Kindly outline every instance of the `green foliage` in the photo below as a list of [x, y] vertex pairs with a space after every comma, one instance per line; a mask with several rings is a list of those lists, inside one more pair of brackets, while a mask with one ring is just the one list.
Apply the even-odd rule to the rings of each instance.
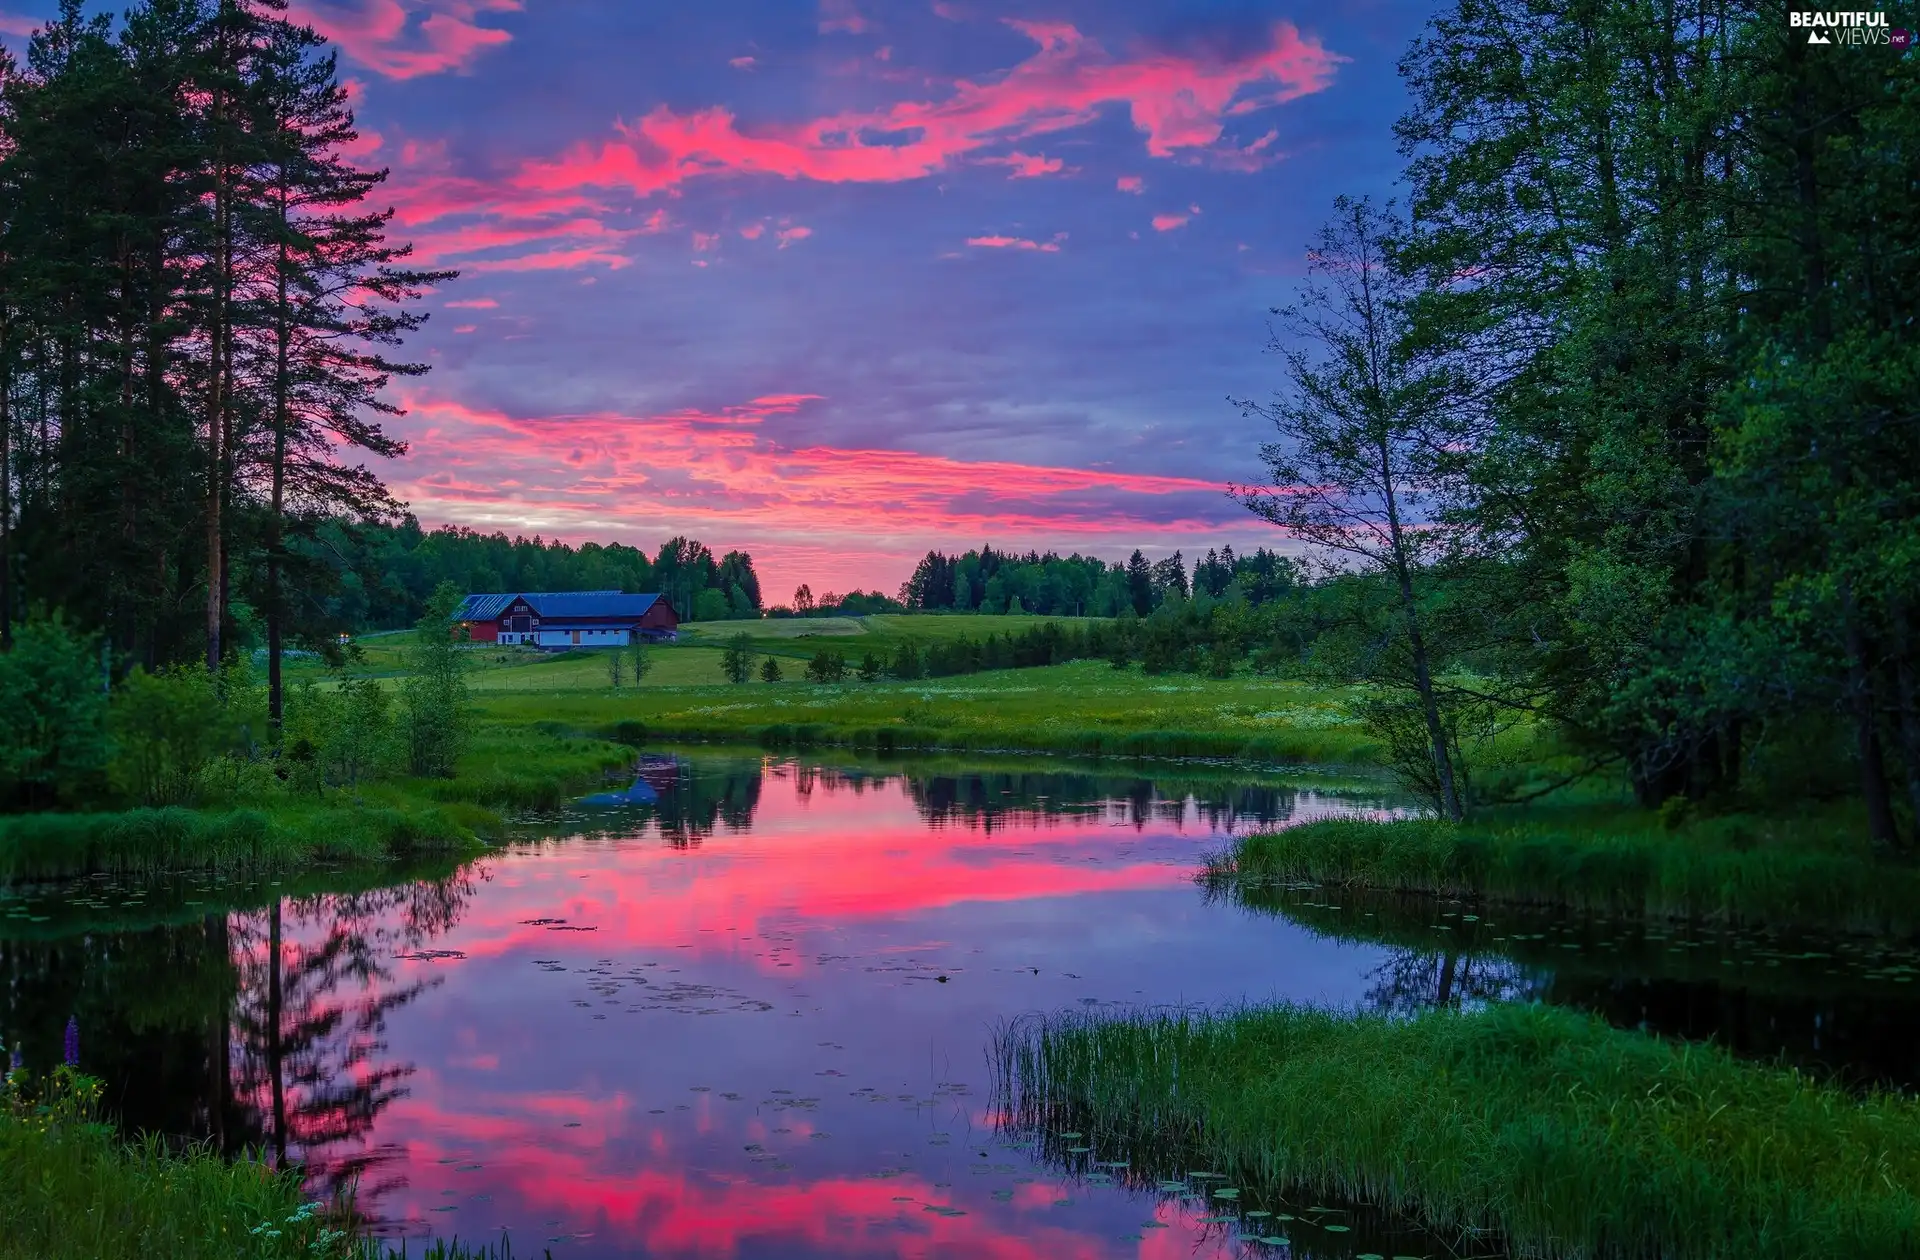
[[864, 682], [872, 682], [879, 678], [884, 668], [880, 658], [873, 652], [869, 650], [863, 654], [857, 671], [859, 679]]
[[0, 708], [8, 717], [0, 727], [0, 791], [10, 804], [43, 805], [74, 797], [108, 762], [106, 679], [97, 642], [74, 631], [63, 619], [57, 617], [33, 619], [18, 628], [12, 650], [0, 655]]
[[1240, 1185], [1339, 1197], [1407, 1212], [1446, 1232], [1496, 1232], [1518, 1255], [1545, 1258], [1658, 1255], [1676, 1260], [1798, 1260], [1813, 1255], [1899, 1257], [1920, 1249], [1920, 1105], [1904, 1095], [1858, 1097], [1790, 1070], [1740, 1062], [1719, 1047], [1675, 1045], [1553, 1007], [1497, 1005], [1469, 1012], [1446, 1010], [1405, 1019], [1282, 1006], [1215, 1015], [1062, 1016], [1013, 1025], [996, 1046], [1002, 1106], [1024, 1127], [1085, 1130], [1088, 1142], [1143, 1166], [1153, 1160], [1220, 1169]]
[[847, 672], [846, 660], [841, 653], [822, 648], [807, 662], [806, 675], [809, 681], [822, 684], [837, 683], [843, 680]]
[[244, 672], [231, 665], [215, 676], [200, 666], [175, 666], [152, 672], [137, 668], [124, 679], [112, 698], [109, 726], [115, 744], [114, 777], [126, 793], [142, 805], [194, 804], [204, 792], [203, 778], [217, 758], [240, 747], [258, 716], [253, 712], [254, 690]]
[[409, 673], [400, 690], [400, 726], [410, 772], [420, 777], [451, 777], [470, 737], [472, 724], [471, 701], [466, 679], [468, 660], [457, 640], [458, 629], [451, 617], [463, 597], [451, 583], [440, 584], [417, 626], [417, 643], [412, 654]]
[[383, 776], [396, 762], [394, 708], [387, 690], [378, 679], [346, 677], [326, 688], [306, 681], [290, 693], [280, 756], [308, 788], [317, 791], [326, 786], [357, 787], [365, 780]]
[[735, 634], [727, 640], [720, 664], [723, 675], [731, 684], [745, 684], [752, 676], [756, 654], [751, 637], [743, 632]]
[[783, 674], [777, 658], [769, 655], [763, 660], [759, 672], [761, 681], [768, 683], [776, 683], [782, 680]]
[[633, 683], [637, 686], [642, 684], [652, 668], [653, 660], [649, 649], [644, 640], [637, 638], [627, 648], [630, 670]]
[[606, 667], [610, 688], [617, 691], [623, 686], [625, 679], [625, 655], [619, 648], [606, 653]]

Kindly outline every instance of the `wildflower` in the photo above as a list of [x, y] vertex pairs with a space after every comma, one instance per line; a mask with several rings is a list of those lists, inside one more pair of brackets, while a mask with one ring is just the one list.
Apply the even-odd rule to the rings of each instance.
[[68, 1066], [77, 1066], [79, 1058], [79, 1033], [76, 1017], [71, 1015], [65, 1029], [63, 1045], [63, 1062]]

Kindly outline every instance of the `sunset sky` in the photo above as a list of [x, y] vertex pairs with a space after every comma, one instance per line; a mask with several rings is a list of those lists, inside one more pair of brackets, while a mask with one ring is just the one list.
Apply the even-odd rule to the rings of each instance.
[[[1223, 494], [1225, 482], [1258, 480], [1262, 424], [1242, 418], [1227, 397], [1267, 396], [1276, 382], [1265, 311], [1290, 297], [1308, 237], [1338, 192], [1391, 194], [1397, 163], [1390, 126], [1404, 99], [1393, 68], [1428, 10], [1416, 5], [1057, 0], [1023, 5], [956, 0], [785, 0], [696, 4], [595, 0], [294, 0], [293, 11], [335, 41], [360, 113], [363, 161], [389, 166], [398, 233], [426, 260], [464, 273], [429, 298], [432, 320], [410, 348], [435, 369], [401, 389], [412, 452], [387, 475], [423, 521], [654, 547], [672, 533], [753, 552], [770, 590], [896, 586], [928, 546], [1050, 547], [1108, 556], [1281, 541]], [[56, 4], [11, 0], [0, 25], [12, 45]]]

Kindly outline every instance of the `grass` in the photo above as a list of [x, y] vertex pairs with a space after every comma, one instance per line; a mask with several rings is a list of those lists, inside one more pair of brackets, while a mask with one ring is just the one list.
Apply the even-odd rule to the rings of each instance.
[[226, 805], [197, 809], [179, 807], [0, 816], [0, 882], [101, 873], [143, 875], [182, 870], [210, 870], [231, 878], [323, 864], [373, 866], [435, 854], [470, 856], [485, 850], [487, 840], [505, 833], [501, 811], [551, 809], [632, 764], [634, 750], [622, 744], [561, 729], [549, 722], [482, 725], [452, 779], [399, 779], [306, 795], [281, 790], [242, 792]]
[[487, 721], [510, 726], [540, 721], [606, 734], [624, 729], [630, 739], [753, 743], [775, 749], [835, 746], [869, 750], [1038, 751], [1101, 757], [1215, 757], [1311, 764], [1368, 764], [1379, 750], [1341, 711], [1340, 692], [1246, 675], [1219, 681], [1183, 675], [1151, 677], [1092, 661], [909, 682], [818, 684], [796, 682], [631, 688], [616, 692], [605, 686], [526, 691], [476, 688], [476, 703]]
[[1676, 1045], [1551, 1007], [1501, 1006], [1397, 1020], [1282, 1006], [1222, 1015], [1064, 1016], [1010, 1027], [996, 1049], [1004, 1104], [1029, 1132], [1065, 1122], [1088, 1129], [1088, 1144], [1133, 1153], [1137, 1164], [1170, 1149], [1260, 1187], [1296, 1187], [1401, 1211], [1448, 1232], [1499, 1231], [1518, 1256], [1555, 1258], [1657, 1255], [1675, 1260], [1911, 1257], [1920, 1249], [1920, 1102], [1901, 1096], [1854, 1097], [1788, 1069], [1740, 1063], [1716, 1048]]
[[[0, 1260], [369, 1260], [393, 1256], [386, 1242], [355, 1234], [348, 1218], [306, 1201], [296, 1172], [274, 1172], [252, 1161], [228, 1162], [200, 1146], [174, 1152], [153, 1136], [129, 1144], [90, 1118], [97, 1084], [84, 1078], [67, 1078], [35, 1099], [0, 1092]], [[505, 1249], [429, 1243], [423, 1260], [510, 1260]]]
[[1701, 820], [1670, 830], [1645, 811], [1616, 808], [1535, 806], [1454, 825], [1433, 818], [1394, 821], [1328, 820], [1238, 839], [1230, 850], [1210, 860], [1205, 878], [1253, 884], [1307, 882], [1342, 887], [1693, 920], [1901, 933], [1920, 929], [1920, 868], [1875, 860], [1849, 814], [1810, 809], [1776, 817], [1741, 815]]
[[201, 811], [175, 807], [92, 814], [43, 814], [0, 817], [0, 882], [96, 873], [148, 875], [170, 870], [209, 869], [240, 876], [289, 869], [318, 862], [373, 863], [425, 853], [465, 853], [479, 850], [473, 827], [493, 821], [491, 815], [450, 806], [429, 805], [411, 809], [388, 806], [311, 807]]

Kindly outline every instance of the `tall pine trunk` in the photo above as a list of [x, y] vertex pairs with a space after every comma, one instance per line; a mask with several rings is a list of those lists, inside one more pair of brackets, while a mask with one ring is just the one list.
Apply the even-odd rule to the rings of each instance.
[[267, 609], [269, 726], [276, 738], [282, 727], [284, 714], [282, 663], [284, 620], [281, 571], [284, 529], [285, 470], [290, 399], [290, 361], [291, 319], [288, 307], [288, 193], [284, 182], [280, 190], [278, 209], [279, 236], [276, 273], [276, 357], [274, 379], [274, 418], [267, 568]]

